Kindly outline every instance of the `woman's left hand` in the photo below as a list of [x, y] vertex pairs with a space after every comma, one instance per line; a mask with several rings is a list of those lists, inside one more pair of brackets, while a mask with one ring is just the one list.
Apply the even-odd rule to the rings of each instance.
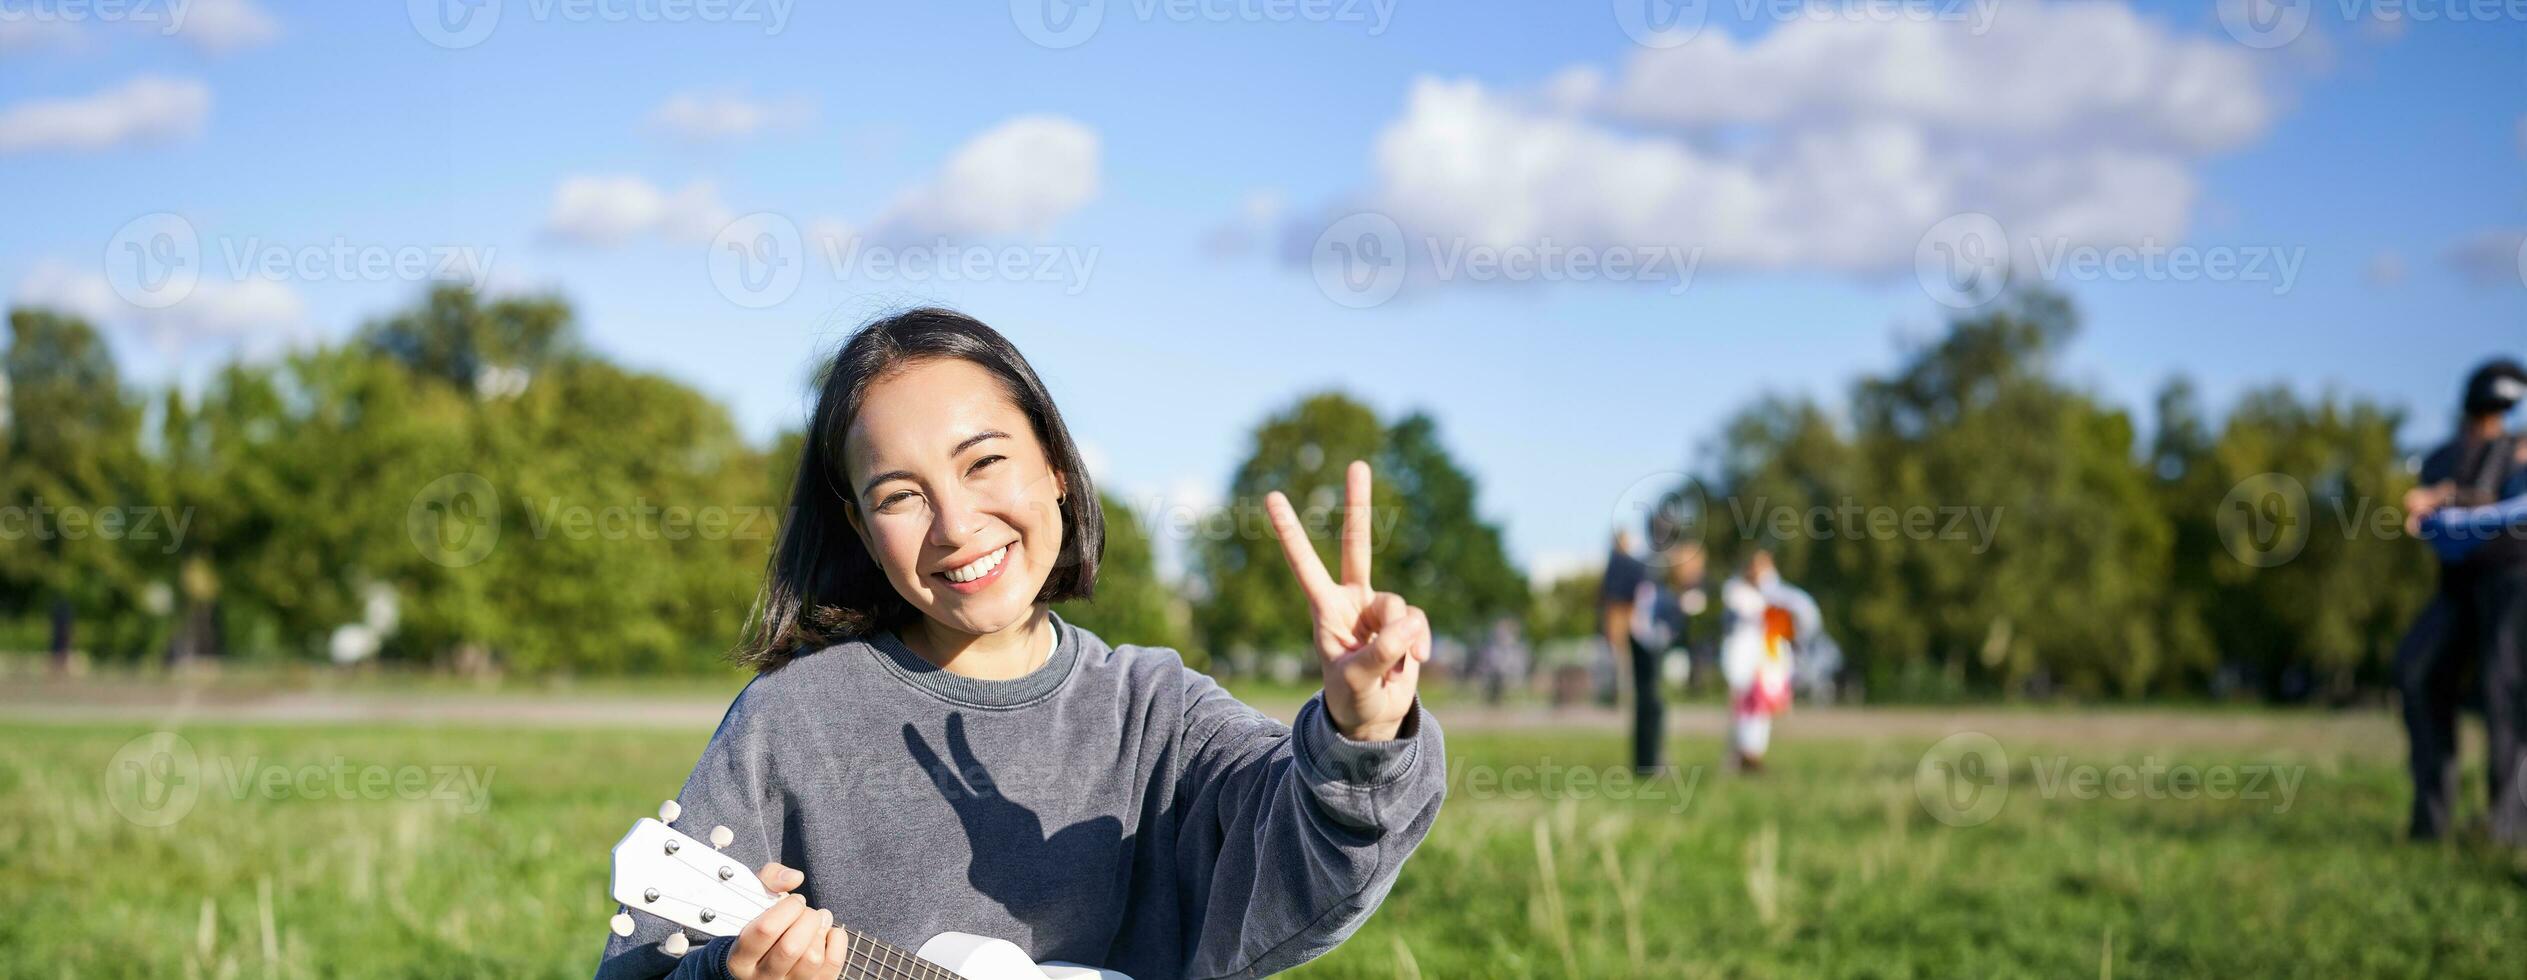
[[1393, 740], [1414, 709], [1420, 665], [1430, 658], [1432, 641], [1427, 615], [1392, 593], [1375, 592], [1370, 585], [1371, 529], [1371, 470], [1365, 462], [1354, 461], [1347, 471], [1345, 518], [1340, 540], [1341, 581], [1331, 579], [1289, 500], [1277, 491], [1267, 495], [1267, 512], [1287, 560], [1309, 602], [1314, 621], [1314, 639], [1324, 680], [1324, 705], [1337, 731], [1356, 742]]

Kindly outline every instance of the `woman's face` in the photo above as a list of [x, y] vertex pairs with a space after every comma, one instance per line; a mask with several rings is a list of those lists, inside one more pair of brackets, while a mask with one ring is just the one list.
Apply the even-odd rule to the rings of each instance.
[[856, 499], [855, 527], [896, 590], [933, 622], [972, 635], [993, 633], [1026, 623], [1062, 549], [1064, 530], [1058, 503], [1065, 491], [1027, 417], [989, 370], [960, 358], [932, 358], [911, 363], [870, 385], [845, 440], [844, 454]]

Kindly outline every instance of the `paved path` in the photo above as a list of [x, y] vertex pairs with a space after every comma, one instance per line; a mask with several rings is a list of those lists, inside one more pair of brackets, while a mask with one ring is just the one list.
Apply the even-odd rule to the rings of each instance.
[[[391, 724], [576, 728], [712, 728], [727, 706], [719, 697], [615, 693], [338, 690], [263, 690], [156, 683], [18, 678], [0, 688], [0, 722], [93, 723], [157, 725], [192, 723], [301, 724]], [[2059, 708], [1988, 706], [1964, 708], [1801, 707], [1781, 722], [1782, 737], [1927, 742], [1961, 731], [1984, 732], [2011, 743], [2030, 741], [2082, 747], [2251, 746], [2391, 755], [2402, 751], [2403, 736], [2392, 715], [2383, 711], [2278, 711], [2152, 708]], [[1456, 704], [1439, 710], [1450, 731], [1582, 730], [1620, 733], [1627, 718], [1613, 709]], [[1726, 729], [1726, 711], [1715, 704], [1670, 705], [1670, 732], [1687, 736], [1716, 736]], [[1268, 701], [1257, 706], [1286, 720], [1296, 713], [1295, 701]]]

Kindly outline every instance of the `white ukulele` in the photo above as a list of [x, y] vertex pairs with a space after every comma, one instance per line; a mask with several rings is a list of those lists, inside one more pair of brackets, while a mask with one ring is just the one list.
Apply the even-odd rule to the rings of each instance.
[[[755, 872], [716, 850], [733, 839], [727, 827], [714, 828], [709, 846], [657, 820], [641, 818], [613, 850], [611, 896], [623, 905], [714, 937], [734, 935], [781, 897], [763, 888]], [[1065, 963], [1037, 964], [1017, 946], [1004, 940], [956, 932], [938, 934], [910, 953], [838, 922], [850, 938], [841, 976], [847, 980], [1132, 980], [1122, 973]], [[691, 944], [682, 930], [671, 933], [660, 945], [663, 952], [681, 957]], [[629, 936], [635, 926], [628, 912], [614, 916], [611, 926], [618, 935]], [[679, 813], [672, 800], [661, 807], [661, 817], [671, 822]]]

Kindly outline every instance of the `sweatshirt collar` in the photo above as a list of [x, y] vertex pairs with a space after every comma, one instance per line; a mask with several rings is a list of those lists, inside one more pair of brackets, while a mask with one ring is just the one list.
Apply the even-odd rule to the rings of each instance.
[[879, 631], [868, 641], [871, 649], [888, 668], [912, 685], [945, 700], [965, 706], [992, 708], [1020, 707], [1045, 698], [1058, 689], [1071, 673], [1080, 655], [1076, 629], [1048, 610], [1055, 637], [1055, 649], [1047, 661], [1026, 675], [1008, 680], [985, 680], [955, 674], [924, 659], [907, 647], [893, 630]]

